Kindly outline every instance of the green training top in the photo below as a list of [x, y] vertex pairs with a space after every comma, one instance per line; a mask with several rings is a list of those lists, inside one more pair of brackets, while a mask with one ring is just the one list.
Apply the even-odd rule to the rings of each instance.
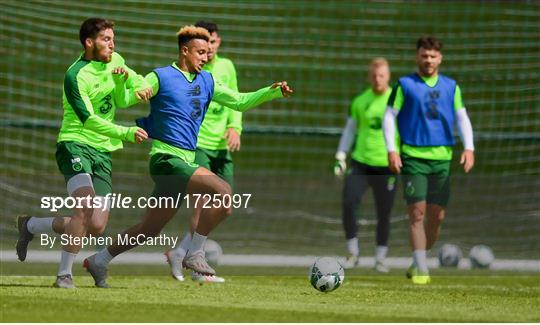
[[[259, 105], [270, 100], [283, 97], [280, 87], [273, 89], [269, 86], [250, 93], [239, 93], [214, 80], [214, 91], [212, 101], [224, 106], [226, 106], [234, 110], [242, 112]], [[152, 147], [150, 153], [151, 156], [157, 153], [171, 154], [179, 157], [191, 164], [195, 159], [195, 152], [170, 145], [158, 140], [152, 140]], [[158, 94], [159, 88], [159, 80], [155, 72], [150, 72], [145, 78], [147, 82], [151, 85], [154, 94]], [[174, 61], [171, 65], [181, 72], [191, 83], [197, 74], [191, 74], [180, 69]], [[132, 91], [131, 98], [134, 95]]]
[[[357, 127], [355, 145], [351, 156], [355, 160], [371, 166], [384, 167], [388, 166], [388, 156], [385, 145], [384, 136], [382, 130], [382, 123], [388, 100], [392, 90], [391, 88], [387, 89], [383, 94], [376, 94], [371, 87], [353, 99], [350, 109], [350, 117], [356, 121]], [[396, 136], [396, 144], [398, 139]]]
[[[231, 109], [216, 102], [212, 101], [205, 116], [198, 135], [197, 147], [210, 150], [221, 150], [228, 149], [227, 144], [227, 140], [223, 138], [225, 133], [228, 128], [234, 128], [240, 135], [242, 130], [242, 113]], [[216, 55], [211, 62], [204, 65], [204, 69], [212, 74], [214, 80], [228, 87], [233, 90], [238, 91], [236, 71], [233, 62], [228, 59], [219, 57]]]
[[[403, 144], [402, 148], [402, 152], [412, 157], [433, 160], [452, 160], [452, 146], [434, 146], [420, 147]], [[454, 95], [454, 110], [456, 111], [464, 108], [460, 87], [456, 83], [456, 87]], [[404, 102], [404, 97], [403, 92], [400, 86], [398, 86], [394, 103], [393, 108], [399, 111], [402, 107]], [[438, 75], [430, 77], [421, 77], [429, 87], [434, 87], [438, 80]]]
[[[117, 107], [121, 108], [131, 106], [137, 102], [135, 96], [131, 97], [126, 87], [136, 91], [149, 87], [144, 78], [126, 66], [124, 59], [117, 53], [113, 53], [111, 61], [107, 63], [85, 60], [82, 54], [70, 67], [65, 74], [63, 92], [63, 105], [64, 113], [60, 131], [57, 142], [72, 141], [88, 145], [102, 152], [109, 152], [123, 148], [122, 140], [133, 141], [137, 127], [127, 127], [114, 124], [115, 111]], [[122, 66], [128, 73], [128, 80], [124, 81], [124, 75], [112, 75], [112, 69]]]

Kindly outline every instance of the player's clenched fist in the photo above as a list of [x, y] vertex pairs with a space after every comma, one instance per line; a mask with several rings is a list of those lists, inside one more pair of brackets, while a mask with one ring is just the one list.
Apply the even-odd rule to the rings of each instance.
[[[128, 79], [129, 75], [128, 71], [122, 67], [117, 67], [112, 70], [113, 77], [115, 82], [122, 81], [126, 81]], [[123, 75], [123, 80], [121, 78]]]
[[284, 97], [288, 97], [292, 95], [294, 92], [294, 91], [289, 85], [288, 87], [287, 81], [280, 81], [282, 82], [277, 82], [273, 84], [272, 83], [271, 89], [276, 89], [274, 88], [280, 87], [283, 95]]

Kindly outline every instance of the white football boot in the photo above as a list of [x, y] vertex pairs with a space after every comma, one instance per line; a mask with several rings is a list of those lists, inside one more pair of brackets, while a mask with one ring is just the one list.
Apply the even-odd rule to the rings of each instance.
[[183, 281], [185, 280], [182, 269], [182, 259], [176, 255], [174, 251], [173, 250], [169, 250], [164, 253], [164, 254], [171, 269], [171, 274], [173, 278], [179, 281]]
[[189, 252], [187, 254], [184, 258], [182, 262], [182, 266], [187, 269], [189, 269], [204, 275], [215, 275], [216, 273], [214, 269], [208, 265], [206, 260], [204, 251], [200, 250], [193, 253]]
[[193, 271], [191, 275], [194, 282], [203, 283], [224, 283], [225, 279], [221, 277], [214, 275], [204, 275], [200, 273]]

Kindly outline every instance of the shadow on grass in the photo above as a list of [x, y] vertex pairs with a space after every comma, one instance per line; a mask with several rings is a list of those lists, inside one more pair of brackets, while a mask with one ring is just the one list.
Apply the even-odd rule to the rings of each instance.
[[0, 283], [0, 287], [22, 287], [43, 288], [53, 288], [53, 285], [35, 284], [6, 284], [2, 283], [1, 285]]
[[[0, 287], [5, 287], [7, 288], [12, 287], [17, 288], [15, 287], [23, 288], [27, 287], [30, 288], [52, 288], [62, 290], [68, 290], [69, 292], [69, 289], [63, 289], [54, 287], [53, 284], [49, 285], [43, 284], [26, 284], [16, 283], [12, 284], [0, 283]], [[118, 287], [116, 286], [105, 289], [106, 288], [99, 288], [92, 285], [86, 285], [82, 286], [76, 286], [75, 290], [78, 289], [86, 289], [107, 290], [123, 290], [132, 289], [134, 288], [122, 287]]]

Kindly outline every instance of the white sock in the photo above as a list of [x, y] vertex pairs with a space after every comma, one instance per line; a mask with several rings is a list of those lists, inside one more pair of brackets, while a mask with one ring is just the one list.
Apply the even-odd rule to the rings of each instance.
[[31, 234], [50, 234], [54, 232], [52, 226], [54, 219], [53, 217], [39, 218], [35, 217], [31, 217], [28, 221], [27, 224], [27, 228]]
[[354, 256], [358, 256], [359, 254], [358, 238], [356, 237], [352, 238], [347, 240], [347, 247], [349, 254]]
[[62, 250], [61, 253], [61, 259], [59, 268], [57, 276], [68, 275], [72, 275], [72, 266], [74, 261], [77, 254], [72, 253]]
[[413, 260], [416, 265], [418, 269], [419, 273], [425, 274], [429, 273], [427, 265], [426, 250], [414, 250], [413, 253]]
[[207, 238], [207, 236], [205, 236], [201, 235], [196, 232], [194, 232], [192, 236], [191, 243], [190, 241], [188, 252], [189, 250], [189, 255], [193, 255], [194, 253], [199, 251], [203, 251], [204, 244]]
[[113, 257], [109, 252], [107, 248], [104, 248], [96, 254], [95, 261], [96, 265], [103, 267], [106, 267], [110, 262], [113, 258]]
[[388, 250], [388, 246], [376, 246], [375, 251], [375, 260], [378, 261], [383, 261], [387, 258], [386, 257]]
[[179, 258], [183, 259], [187, 252], [192, 238], [191, 232], [187, 232], [180, 243], [179, 244], [174, 250], [175, 255]]

